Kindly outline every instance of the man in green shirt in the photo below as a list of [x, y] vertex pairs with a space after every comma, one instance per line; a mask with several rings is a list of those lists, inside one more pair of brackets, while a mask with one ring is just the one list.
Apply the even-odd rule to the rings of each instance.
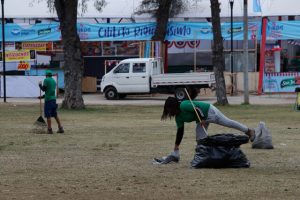
[[193, 100], [193, 103], [201, 119], [201, 124], [199, 121], [192, 104], [191, 101], [187, 100], [183, 101], [180, 104], [177, 99], [173, 97], [169, 97], [166, 101], [164, 107], [163, 113], [160, 120], [166, 120], [167, 118], [171, 118], [175, 117], [175, 120], [177, 128], [176, 140], [175, 142], [174, 151], [168, 156], [171, 156], [173, 161], [179, 161], [179, 146], [183, 137], [184, 131], [184, 123], [187, 123], [195, 121], [196, 123], [196, 142], [208, 136], [206, 131], [210, 123], [215, 123], [227, 127], [236, 129], [241, 131], [245, 133], [249, 137], [251, 142], [253, 142], [255, 135], [255, 131], [242, 124], [227, 117], [219, 110], [215, 106], [211, 105], [211, 104]]
[[58, 125], [58, 129], [57, 133], [64, 133], [64, 130], [62, 126], [59, 118], [57, 112], [57, 108], [58, 106], [56, 102], [56, 92], [55, 94], [56, 88], [56, 83], [54, 79], [52, 77], [52, 72], [51, 70], [47, 70], [46, 73], [46, 77], [43, 82], [43, 85], [41, 81], [39, 84], [40, 89], [45, 92], [45, 97], [44, 114], [47, 119], [48, 133], [49, 134], [53, 134], [52, 128], [51, 125], [51, 117], [54, 117]]

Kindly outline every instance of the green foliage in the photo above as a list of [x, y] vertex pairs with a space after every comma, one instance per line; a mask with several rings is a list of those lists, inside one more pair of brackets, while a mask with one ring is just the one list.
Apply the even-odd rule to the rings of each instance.
[[[158, 10], [159, 6], [164, 4], [165, 0], [143, 0], [140, 5], [136, 14], [150, 14], [154, 16], [155, 17], [157, 17], [158, 13]], [[185, 4], [183, 0], [173, 0], [171, 4], [170, 11], [170, 17], [173, 17], [179, 14], [186, 9]]]
[[[103, 7], [105, 7], [107, 4], [106, 0], [91, 0], [93, 1], [94, 1], [94, 5], [96, 9], [100, 12], [102, 11]], [[78, 3], [78, 10], [81, 10], [81, 14], [87, 12], [87, 4], [90, 0], [79, 0]], [[51, 13], [55, 11], [55, 7], [54, 5], [56, 0], [46, 0], [47, 2], [48, 7]], [[38, 3], [44, 0], [32, 0], [32, 3]], [[70, 0], [72, 1], [74, 0]]]

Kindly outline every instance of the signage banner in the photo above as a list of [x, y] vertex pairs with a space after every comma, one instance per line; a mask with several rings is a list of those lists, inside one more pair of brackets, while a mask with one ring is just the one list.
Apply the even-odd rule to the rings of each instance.
[[272, 51], [272, 49], [274, 45], [268, 44], [266, 44], [265, 57], [265, 68], [264, 68], [266, 73], [270, 73], [275, 72], [275, 62], [274, 51]]
[[[156, 23], [152, 22], [147, 22], [145, 23], [118, 23], [100, 24], [78, 23], [77, 26], [77, 31], [81, 41], [127, 41], [150, 40], [154, 34], [156, 26]], [[52, 23], [50, 24], [43, 24], [27, 25], [21, 26], [17, 24], [5, 24], [6, 41], [16, 41], [20, 42], [25, 41], [37, 42], [54, 41], [61, 41], [61, 35], [59, 23]], [[171, 41], [202, 40], [213, 40], [212, 23], [204, 22], [169, 22], [167, 29], [167, 33], [166, 40]], [[249, 40], [260, 39], [261, 22], [249, 22]], [[233, 36], [234, 40], [243, 40], [243, 22], [235, 22], [233, 25]], [[224, 40], [231, 40], [231, 34], [230, 23], [222, 23], [222, 33]], [[2, 33], [0, 33], [0, 41], [2, 38]]]
[[[23, 50], [32, 50], [41, 51], [45, 51], [50, 48], [48, 47], [49, 45], [47, 42], [22, 42], [21, 46]], [[51, 47], [52, 45], [50, 43]]]
[[267, 31], [267, 40], [287, 40], [300, 39], [300, 21], [275, 21], [273, 22], [268, 22]]
[[146, 22], [148, 23], [124, 23], [120, 24], [120, 23], [116, 24], [112, 23], [108, 24], [95, 24], [81, 23], [77, 24], [77, 31], [81, 40], [88, 41], [120, 41], [143, 40], [151, 40], [151, 38], [154, 33], [156, 27], [156, 23], [150, 23]]
[[[13, 42], [18, 41], [55, 41], [60, 40], [61, 36], [60, 30], [59, 23], [42, 24], [42, 23], [37, 24], [33, 25], [28, 24], [24, 25], [22, 23], [22, 25], [11, 23], [7, 23], [9, 24], [5, 24], [5, 40]], [[2, 40], [2, 31], [1, 34], [1, 38], [0, 40]]]
[[[92, 41], [117, 41], [128, 40], [126, 41], [135, 40], [150, 40], [154, 34], [156, 26], [156, 23], [144, 23], [122, 24], [90, 24], [80, 23], [77, 27], [78, 32], [81, 40]], [[213, 34], [212, 27], [211, 23], [205, 22], [171, 22], [168, 24], [167, 31], [166, 40], [171, 41], [199, 40], [213, 40]], [[261, 23], [257, 22], [250, 22], [248, 27], [249, 31], [249, 40], [259, 39], [261, 28]], [[243, 23], [234, 23], [233, 34], [233, 40], [243, 40]], [[230, 23], [222, 23], [222, 35], [224, 40], [231, 40], [231, 34]]]
[[[6, 69], [7, 73], [9, 71], [16, 71], [18, 70], [18, 66], [20, 62], [21, 61], [16, 61], [12, 62], [6, 62]], [[32, 61], [25, 61], [31, 66], [35, 64], [34, 60], [30, 60]], [[0, 62], [0, 72], [4, 71], [3, 70], [3, 62]]]
[[30, 51], [28, 50], [23, 50], [21, 51], [11, 51], [5, 52], [5, 57], [7, 62], [14, 61], [18, 61], [23, 60], [21, 61], [26, 61], [30, 60]]
[[[144, 23], [118, 23], [100, 24], [78, 23], [77, 28], [78, 33], [82, 41], [121, 41], [144, 40], [151, 40], [156, 28], [156, 23], [152, 22], [146, 22]], [[45, 24], [41, 23], [32, 25], [5, 24], [5, 36], [7, 42], [16, 42], [29, 41], [34, 42], [57, 41], [61, 40], [60, 24], [55, 22], [56, 23]], [[171, 41], [200, 40], [213, 40], [212, 28], [212, 24], [207, 22], [171, 22], [168, 24], [166, 40]], [[275, 21], [271, 22], [268, 22], [267, 31], [267, 40], [291, 40], [300, 38], [300, 21]], [[249, 40], [261, 40], [261, 22], [249, 22], [248, 26], [249, 32]], [[233, 22], [233, 40], [243, 40], [243, 22]], [[231, 36], [231, 23], [227, 22], [221, 24], [222, 34], [224, 40], [230, 40]], [[2, 39], [2, 32], [0, 32], [0, 42]]]
[[[7, 51], [11, 51], [15, 50], [15, 42], [5, 42], [5, 50]], [[0, 43], [0, 49], [2, 52], [2, 43]]]
[[[257, 22], [249, 22], [248, 25], [248, 40], [260, 40], [261, 38], [261, 23]], [[244, 36], [244, 23], [242, 22], [237, 22], [233, 23], [233, 31], [232, 29], [233, 35], [233, 40], [243, 40]], [[222, 34], [224, 40], [231, 40], [231, 23], [227, 22], [221, 24]], [[213, 38], [212, 36], [211, 41]]]
[[273, 93], [282, 92], [295, 92], [295, 88], [298, 87], [300, 87], [300, 73], [296, 72], [279, 72], [277, 73], [266, 73], [264, 79], [264, 92], [269, 92]]
[[30, 70], [31, 67], [29, 62], [20, 61], [20, 63], [19, 63], [17, 68], [19, 72], [20, 71], [25, 71]]

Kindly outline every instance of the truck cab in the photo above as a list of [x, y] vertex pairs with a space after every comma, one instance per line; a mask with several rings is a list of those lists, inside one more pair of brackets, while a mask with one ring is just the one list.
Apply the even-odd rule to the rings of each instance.
[[156, 58], [133, 58], [131, 59], [126, 59], [122, 61], [108, 73], [103, 76], [101, 84], [101, 92], [105, 94], [106, 99], [111, 100], [123, 98], [128, 94], [141, 94], [160, 93], [171, 94], [173, 93], [178, 100], [186, 99], [185, 88], [190, 89], [213, 88], [215, 84], [214, 72], [198, 72], [176, 73], [172, 73], [168, 74], [163, 72], [162, 62]]

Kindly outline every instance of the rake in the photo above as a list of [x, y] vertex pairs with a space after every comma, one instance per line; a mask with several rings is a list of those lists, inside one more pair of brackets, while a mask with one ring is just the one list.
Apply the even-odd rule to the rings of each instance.
[[42, 116], [42, 107], [41, 92], [41, 88], [40, 91], [40, 98], [39, 96], [40, 104], [40, 115], [36, 121], [35, 124], [38, 125], [42, 126], [46, 126], [46, 123]]

